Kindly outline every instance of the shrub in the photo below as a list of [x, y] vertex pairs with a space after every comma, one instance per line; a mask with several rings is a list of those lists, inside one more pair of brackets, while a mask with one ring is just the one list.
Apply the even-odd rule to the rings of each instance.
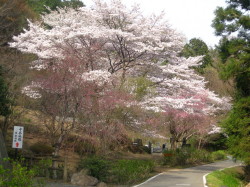
[[108, 172], [110, 166], [110, 162], [102, 158], [96, 156], [94, 157], [89, 157], [82, 160], [81, 161], [79, 165], [79, 170], [84, 168], [87, 169], [88, 169], [88, 174], [102, 181], [106, 181], [107, 180]]
[[181, 149], [177, 149], [175, 153], [176, 157], [176, 165], [186, 165], [188, 164], [188, 160], [191, 156], [191, 152], [192, 152], [191, 148], [185, 148]]
[[207, 136], [207, 140], [203, 147], [207, 150], [214, 151], [220, 150], [223, 149], [227, 149], [226, 143], [227, 139], [226, 135], [222, 133], [214, 133], [216, 134], [211, 134]]
[[243, 186], [244, 180], [243, 182], [243, 178], [244, 178], [240, 167], [236, 167], [232, 168], [228, 168], [221, 171], [215, 171], [206, 176], [207, 180], [207, 182], [208, 186], [215, 187], [219, 187], [223, 186], [234, 187]]
[[30, 187], [34, 186], [33, 181], [33, 179], [35, 175], [35, 171], [31, 169], [30, 171], [27, 167], [25, 167], [21, 166], [21, 164], [17, 162], [12, 162], [12, 169], [4, 169], [2, 165], [0, 165], [0, 186], [3, 187]]
[[49, 177], [49, 169], [52, 165], [52, 159], [41, 159], [43, 160], [39, 160], [35, 165], [34, 170], [36, 171], [36, 175], [38, 176], [45, 177]]
[[81, 160], [80, 164], [78, 169], [86, 169], [88, 170], [88, 174], [102, 181], [110, 183], [119, 184], [132, 184], [140, 181], [148, 177], [149, 173], [153, 170], [154, 164], [152, 161], [144, 160], [125, 160], [109, 161], [99, 157], [94, 156], [96, 157], [91, 157]]
[[153, 170], [154, 164], [152, 161], [146, 160], [119, 160], [113, 164], [111, 172], [112, 176], [112, 182], [116, 183], [117, 184], [132, 184], [148, 177], [149, 173]]
[[205, 150], [201, 150], [193, 148], [181, 148], [183, 149], [170, 150], [164, 151], [163, 156], [164, 154], [164, 159], [163, 163], [164, 165], [177, 166], [183, 166], [192, 164], [196, 164], [206, 162], [210, 162], [212, 161], [212, 157], [210, 153], [209, 152]]
[[211, 153], [205, 150], [201, 149], [193, 149], [193, 151], [191, 153], [189, 161], [189, 164], [198, 164], [206, 162], [211, 162], [213, 161]]
[[190, 158], [190, 148], [184, 148], [186, 149], [182, 149], [170, 150], [164, 151], [163, 156], [164, 154], [164, 164], [166, 164], [172, 166], [182, 165], [186, 165], [187, 163], [188, 158]]
[[213, 160], [221, 160], [226, 159], [226, 155], [225, 151], [221, 150], [213, 152], [212, 151], [212, 156]]
[[175, 163], [175, 151], [173, 150], [165, 150], [163, 153], [164, 158], [163, 163], [165, 165], [172, 165], [170, 166], [175, 165], [174, 161]]
[[54, 148], [52, 146], [48, 145], [46, 144], [48, 143], [42, 142], [38, 142], [36, 143], [31, 146], [30, 145], [30, 149], [33, 153], [38, 154], [52, 154], [54, 150]]
[[96, 142], [95, 142], [90, 139], [80, 139], [80, 140], [76, 142], [75, 147], [75, 151], [81, 156], [85, 155], [86, 154], [95, 154], [97, 152], [97, 148], [95, 147], [97, 147]]

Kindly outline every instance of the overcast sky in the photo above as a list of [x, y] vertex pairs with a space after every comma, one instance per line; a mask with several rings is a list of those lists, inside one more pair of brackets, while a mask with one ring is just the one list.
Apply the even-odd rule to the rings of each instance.
[[[172, 26], [172, 27], [181, 32], [189, 39], [196, 37], [200, 38], [206, 42], [208, 46], [213, 46], [218, 43], [219, 39], [218, 37], [214, 36], [214, 30], [211, 26], [212, 21], [214, 18], [214, 11], [217, 6], [221, 6], [226, 7], [225, 0], [122, 0], [126, 5], [131, 6], [135, 2], [140, 4], [142, 11], [146, 14], [154, 13], [159, 14], [163, 9], [165, 12], [166, 18]], [[93, 4], [91, 0], [82, 0], [87, 7], [89, 7]]]

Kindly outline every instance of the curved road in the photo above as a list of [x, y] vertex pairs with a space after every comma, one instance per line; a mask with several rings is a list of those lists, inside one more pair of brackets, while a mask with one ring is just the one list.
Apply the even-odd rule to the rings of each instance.
[[238, 162], [234, 162], [231, 160], [224, 160], [226, 161], [221, 161], [210, 164], [183, 169], [170, 170], [170, 171], [159, 174], [149, 179], [145, 182], [141, 184], [134, 186], [135, 187], [190, 187], [204, 187], [205, 185], [203, 180], [203, 176], [213, 171], [222, 169], [226, 168], [240, 165], [240, 163]]

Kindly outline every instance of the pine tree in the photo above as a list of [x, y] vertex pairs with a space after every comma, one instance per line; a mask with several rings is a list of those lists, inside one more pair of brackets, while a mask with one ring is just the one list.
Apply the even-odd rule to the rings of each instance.
[[250, 132], [250, 83], [250, 20], [249, 12], [250, 6], [250, 1], [246, 0], [229, 0], [226, 8], [219, 7], [215, 12], [216, 17], [215, 18], [212, 25], [215, 29], [217, 36], [223, 36], [218, 47], [219, 54], [222, 62], [221, 77], [224, 79], [234, 78], [236, 85], [237, 93], [235, 97], [235, 102], [233, 108], [228, 117], [222, 124], [229, 137], [228, 145], [231, 152], [234, 156], [244, 160], [249, 166], [250, 162], [250, 142], [249, 138]]

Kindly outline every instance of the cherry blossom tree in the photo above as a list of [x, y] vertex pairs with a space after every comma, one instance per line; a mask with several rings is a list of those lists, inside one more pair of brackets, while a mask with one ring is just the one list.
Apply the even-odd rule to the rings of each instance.
[[[66, 119], [73, 116], [75, 124], [78, 118], [76, 114], [81, 113], [96, 115], [98, 120], [88, 120], [87, 124], [92, 124], [94, 132], [99, 124], [114, 124], [114, 121], [110, 121], [107, 113], [101, 115], [100, 111], [112, 111], [118, 103], [110, 101], [112, 94], [117, 93], [117, 85], [121, 79], [122, 86], [125, 81], [125, 76], [143, 76], [150, 80], [155, 90], [155, 94], [148, 94], [137, 103], [145, 109], [164, 113], [176, 120], [179, 115], [186, 114], [182, 119], [167, 125], [171, 130], [175, 126], [176, 132], [188, 137], [190, 133], [202, 127], [196, 122], [207, 115], [212, 115], [221, 110], [231, 108], [227, 98], [221, 98], [206, 88], [204, 78], [196, 74], [192, 67], [199, 65], [202, 57], [191, 57], [187, 59], [179, 56], [184, 44], [183, 36], [170, 27], [165, 19], [163, 14], [146, 17], [141, 13], [138, 5], [128, 8], [119, 0], [113, 0], [109, 3], [96, 0], [94, 6], [90, 9], [83, 7], [78, 9], [66, 8], [60, 8], [43, 15], [40, 22], [29, 22], [29, 29], [14, 38], [10, 46], [18, 49], [23, 52], [37, 55], [38, 60], [34, 61], [31, 68], [44, 72], [45, 76], [41, 79], [35, 80], [29, 85], [23, 89], [24, 93], [35, 98], [42, 98], [47, 94], [56, 96], [54, 104], [60, 97], [60, 105], [52, 104], [58, 106], [52, 116], [58, 116], [61, 124], [65, 124]], [[126, 106], [131, 105], [126, 99], [115, 96], [118, 102]], [[186, 126], [187, 122], [190, 124], [192, 120], [195, 125]], [[119, 127], [117, 120], [113, 126]], [[105, 110], [105, 106], [109, 106], [109, 110]], [[178, 123], [184, 128], [178, 128]], [[48, 106], [54, 102], [47, 102]], [[116, 79], [116, 84], [112, 80]], [[179, 139], [178, 134], [175, 139]], [[111, 105], [107, 104], [109, 100]]]
[[179, 142], [185, 141], [187, 140], [194, 135], [198, 135], [201, 136], [201, 135], [206, 133], [206, 135], [211, 128], [210, 125], [210, 121], [208, 116], [195, 113], [191, 114], [184, 111], [177, 110], [173, 109], [169, 109], [166, 113], [163, 114], [164, 118], [165, 125], [167, 126], [168, 130], [171, 135], [171, 141], [170, 141], [172, 149], [176, 149], [176, 143]]
[[[30, 96], [38, 98], [47, 93], [59, 94], [66, 90], [68, 94], [70, 91], [80, 87], [82, 79], [86, 80], [94, 78], [97, 84], [105, 77], [110, 77], [109, 73], [125, 76], [125, 72], [132, 67], [149, 63], [154, 60], [165, 58], [172, 58], [180, 51], [183, 44], [183, 37], [174, 30], [170, 28], [164, 19], [163, 15], [146, 17], [142, 15], [138, 7], [127, 8], [118, 0], [107, 4], [97, 0], [93, 9], [89, 9], [82, 7], [77, 10], [70, 8], [60, 8], [42, 16], [42, 22], [33, 22], [29, 21], [29, 29], [18, 36], [14, 37], [14, 41], [9, 46], [17, 48], [23, 52], [37, 54], [38, 60], [34, 61], [31, 68], [44, 71], [51, 75], [51, 77], [47, 76], [44, 80], [34, 81], [22, 90]], [[68, 63], [67, 59], [69, 56], [72, 60]], [[109, 76], [101, 77], [104, 73]], [[96, 89], [97, 93], [102, 91]]]
[[171, 147], [176, 149], [176, 143], [180, 141], [184, 138], [187, 140], [189, 138], [193, 135], [198, 134], [201, 136], [204, 134], [208, 134], [213, 127], [210, 122], [210, 118], [215, 115], [229, 110], [231, 108], [230, 99], [225, 97], [221, 98], [213, 92], [205, 88], [207, 87], [203, 77], [197, 74], [192, 67], [198, 66], [201, 62], [202, 55], [201, 57], [191, 57], [187, 59], [179, 57], [167, 62], [154, 64], [150, 66], [151, 71], [147, 71], [147, 78], [153, 82], [156, 93], [149, 95], [141, 102], [141, 106], [146, 109], [163, 114], [162, 122], [161, 120], [158, 124], [161, 130], [161, 126], [165, 126], [167, 130], [165, 131], [171, 134]]
[[227, 110], [231, 107], [229, 98], [225, 97], [221, 98], [213, 92], [207, 89], [206, 88], [206, 83], [203, 77], [197, 74], [192, 67], [198, 66], [201, 62], [201, 57], [191, 57], [187, 59], [179, 57], [178, 59], [173, 61], [169, 61], [166, 65], [158, 64], [153, 64], [154, 67], [150, 67], [155, 71], [148, 73], [148, 79], [155, 83], [155, 87], [158, 93], [151, 97], [146, 98], [142, 104], [145, 108], [154, 110], [158, 112], [160, 111], [164, 112], [169, 107], [176, 109], [182, 110], [189, 113], [194, 113], [213, 114], [219, 110]]
[[53, 59], [51, 58], [61, 59], [65, 56], [69, 55], [73, 55], [85, 62], [87, 70], [105, 69], [112, 73], [116, 72], [120, 70], [125, 71], [137, 64], [143, 64], [161, 58], [169, 58], [175, 56], [181, 49], [184, 44], [183, 36], [178, 33], [170, 27], [164, 19], [164, 15], [147, 17], [143, 16], [138, 7], [126, 8], [119, 0], [115, 0], [108, 4], [97, 1], [92, 9], [88, 9], [84, 7], [77, 10], [70, 8], [60, 8], [47, 14], [42, 17], [42, 22], [29, 22], [29, 30], [26, 30], [18, 36], [13, 38], [14, 42], [9, 45], [15, 47], [24, 52], [36, 54], [40, 59]]
[[[101, 139], [101, 144], [107, 146], [113, 142], [119, 142], [123, 141], [124, 135], [123, 123], [109, 116], [117, 107], [121, 106], [123, 100], [128, 100], [129, 98], [115, 90], [112, 84], [111, 85], [112, 79], [111, 75], [108, 71], [95, 70], [87, 72], [83, 69], [79, 68], [82, 64], [82, 61], [80, 61], [74, 57], [67, 57], [58, 61], [54, 60], [52, 64], [48, 64], [46, 70], [40, 70], [35, 80], [26, 87], [23, 88], [22, 92], [28, 96], [35, 99], [39, 102], [39, 114], [45, 125], [50, 141], [55, 148], [54, 156], [59, 156], [59, 152], [63, 147], [67, 147], [66, 141], [70, 134], [73, 133], [82, 134]], [[52, 176], [56, 179], [56, 169]], [[56, 162], [53, 162], [53, 167], [56, 167]]]

